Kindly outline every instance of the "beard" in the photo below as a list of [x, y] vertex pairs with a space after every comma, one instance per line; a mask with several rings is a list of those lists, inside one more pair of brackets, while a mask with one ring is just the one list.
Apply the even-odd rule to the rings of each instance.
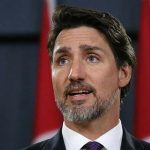
[[101, 117], [105, 115], [109, 110], [116, 100], [119, 94], [119, 90], [117, 89], [108, 96], [104, 98], [100, 98], [102, 97], [96, 95], [96, 92], [94, 95], [95, 98], [92, 101], [94, 102], [89, 106], [84, 106], [84, 104], [80, 103], [80, 102], [72, 106], [68, 106], [67, 103], [67, 99], [62, 100], [58, 99], [56, 101], [58, 107], [62, 113], [65, 119], [69, 121], [77, 123], [81, 123], [87, 121], [91, 121]]

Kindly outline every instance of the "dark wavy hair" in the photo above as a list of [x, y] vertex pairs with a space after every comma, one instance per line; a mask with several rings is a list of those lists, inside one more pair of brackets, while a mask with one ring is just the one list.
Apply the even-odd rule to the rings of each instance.
[[[76, 7], [66, 6], [60, 6], [58, 7], [57, 7], [53, 15], [53, 28], [49, 35], [48, 44], [49, 54], [51, 58], [52, 61], [53, 57], [53, 51], [55, 43], [55, 41], [58, 35], [62, 30], [74, 28], [82, 26], [86, 26], [95, 28], [98, 32], [103, 33], [107, 40], [107, 41], [112, 49], [116, 62], [118, 68], [127, 64], [131, 66], [133, 71], [135, 69], [136, 61], [135, 53], [131, 44], [131, 40], [129, 36], [127, 34], [122, 24], [115, 18], [110, 14], [105, 12], [100, 12], [92, 10], [84, 9]], [[121, 98], [125, 97], [126, 94], [129, 89], [131, 80], [128, 85], [127, 85], [121, 89]]]

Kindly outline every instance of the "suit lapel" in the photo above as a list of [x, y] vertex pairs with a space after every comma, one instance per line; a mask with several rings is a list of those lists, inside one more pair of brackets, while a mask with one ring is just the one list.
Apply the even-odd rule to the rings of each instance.
[[123, 131], [123, 135], [121, 147], [121, 150], [135, 150], [135, 148], [132, 137], [127, 131], [124, 127]]
[[62, 131], [61, 128], [55, 137], [54, 146], [53, 144], [53, 149], [51, 150], [66, 150], [63, 138], [62, 133]]

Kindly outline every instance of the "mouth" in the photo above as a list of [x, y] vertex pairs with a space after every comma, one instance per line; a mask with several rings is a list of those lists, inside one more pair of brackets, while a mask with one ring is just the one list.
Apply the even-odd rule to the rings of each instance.
[[80, 101], [81, 102], [85, 101], [85, 100], [89, 99], [89, 95], [90, 97], [92, 93], [94, 96], [96, 92], [95, 90], [90, 84], [77, 81], [75, 83], [75, 81], [71, 83], [67, 86], [65, 91], [64, 94], [67, 100], [67, 97], [71, 102], [75, 103], [74, 102], [76, 103]]
[[92, 90], [85, 90], [79, 89], [81, 90], [73, 90], [68, 92], [68, 95], [71, 96], [84, 95], [86, 95], [92, 93]]
[[80, 105], [84, 103], [85, 101], [85, 100], [89, 99], [90, 94], [94, 92], [92, 90], [78, 89], [72, 89], [74, 90], [69, 91], [67, 95], [67, 97], [70, 101], [72, 104], [76, 105]]

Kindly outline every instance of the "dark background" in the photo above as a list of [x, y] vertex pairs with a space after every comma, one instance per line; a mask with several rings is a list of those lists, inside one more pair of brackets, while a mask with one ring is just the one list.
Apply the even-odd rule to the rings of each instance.
[[[0, 0], [0, 150], [15, 150], [30, 144], [32, 136], [32, 123], [34, 107], [35, 99], [35, 87], [37, 71], [37, 61], [39, 46], [39, 42], [41, 19], [42, 6], [43, 0]], [[58, 0], [56, 4], [65, 4], [87, 8], [92, 8], [92, 9], [108, 11], [111, 13], [121, 21], [127, 30], [133, 41], [133, 44], [136, 50], [137, 48], [138, 44], [139, 17], [140, 13], [140, 0], [94, 0], [90, 1], [84, 0]], [[133, 86], [124, 102], [121, 112], [121, 118], [123, 123], [130, 132], [134, 131], [133, 130], [134, 108], [135, 99], [134, 98], [135, 84], [133, 81]]]

